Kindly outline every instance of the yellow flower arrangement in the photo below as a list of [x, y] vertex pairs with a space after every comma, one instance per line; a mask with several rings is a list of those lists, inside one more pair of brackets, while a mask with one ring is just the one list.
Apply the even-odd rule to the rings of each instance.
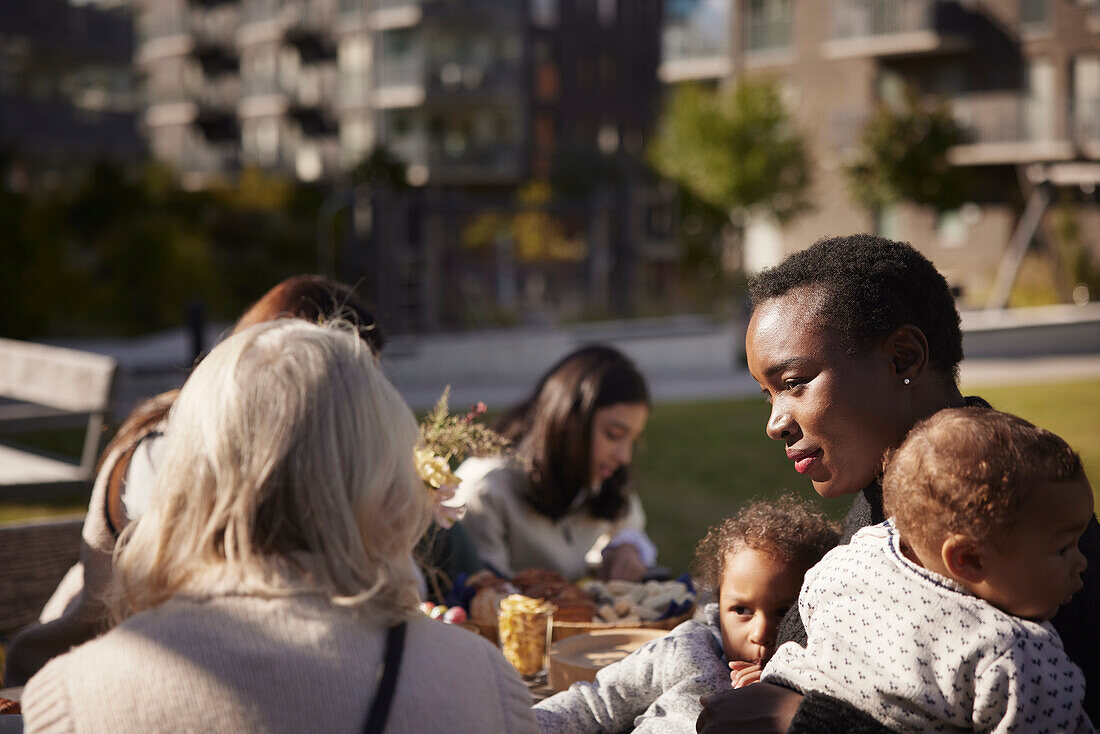
[[511, 443], [489, 428], [474, 421], [486, 411], [485, 403], [479, 403], [464, 415], [449, 414], [448, 401], [450, 389], [448, 385], [433, 409], [420, 425], [420, 443], [415, 450], [415, 465], [419, 476], [432, 493], [436, 524], [449, 529], [466, 514], [464, 504], [455, 501], [454, 497], [461, 479], [453, 473], [453, 468], [469, 456], [497, 455], [508, 451]]

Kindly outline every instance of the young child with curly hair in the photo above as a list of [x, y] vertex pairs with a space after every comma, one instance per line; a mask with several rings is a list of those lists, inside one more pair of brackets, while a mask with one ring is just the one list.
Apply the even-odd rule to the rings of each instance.
[[805, 572], [839, 541], [837, 529], [802, 501], [786, 496], [775, 502], [757, 501], [743, 508], [738, 514], [711, 529], [696, 548], [695, 575], [698, 585], [719, 599], [703, 607], [702, 614], [676, 627], [668, 635], [650, 642], [623, 659], [598, 671], [595, 683], [580, 682], [534, 706], [541, 732], [572, 734], [615, 731], [693, 733], [701, 707], [700, 697], [758, 680], [762, 666], [775, 650], [776, 630], [786, 611], [796, 600]]
[[806, 646], [786, 642], [767, 665], [761, 679], [802, 691], [826, 694], [861, 709], [893, 730], [1002, 732], [1023, 731], [1094, 732], [1083, 706], [1084, 676], [1064, 652], [1062, 641], [1048, 620], [1083, 586], [1081, 575], [1087, 564], [1077, 544], [1093, 514], [1093, 495], [1077, 454], [1060, 438], [1017, 417], [985, 408], [944, 409], [917, 425], [888, 461], [883, 478], [883, 503], [890, 520], [858, 532], [849, 544], [836, 548], [807, 574], [798, 605], [809, 638]]

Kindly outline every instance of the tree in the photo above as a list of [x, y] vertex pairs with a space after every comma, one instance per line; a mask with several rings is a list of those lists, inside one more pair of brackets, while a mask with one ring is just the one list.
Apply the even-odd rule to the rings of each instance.
[[743, 79], [730, 92], [715, 92], [696, 85], [683, 85], [677, 89], [663, 111], [657, 134], [648, 151], [650, 161], [661, 174], [677, 182], [696, 196], [740, 220], [744, 216], [767, 215], [780, 222], [787, 220], [806, 207], [805, 193], [809, 180], [809, 164], [803, 140], [795, 128], [774, 84]]
[[863, 130], [856, 160], [846, 167], [850, 188], [855, 199], [869, 209], [877, 209], [906, 200], [917, 204], [931, 206], [940, 211], [955, 209], [967, 201], [970, 184], [969, 177], [964, 170], [953, 166], [948, 159], [948, 150], [965, 142], [965, 136], [945, 103], [941, 101], [922, 100], [914, 90], [908, 90], [900, 107], [880, 104]]

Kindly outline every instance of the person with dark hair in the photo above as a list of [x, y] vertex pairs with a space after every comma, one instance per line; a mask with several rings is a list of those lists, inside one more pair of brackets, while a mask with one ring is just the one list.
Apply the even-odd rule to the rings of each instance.
[[[796, 472], [807, 477], [820, 495], [828, 499], [855, 495], [842, 542], [848, 542], [858, 529], [885, 521], [879, 476], [885, 452], [902, 442], [909, 430], [921, 420], [945, 408], [990, 407], [982, 398], [962, 396], [957, 386], [958, 366], [963, 356], [960, 321], [948, 284], [934, 266], [911, 245], [865, 234], [824, 239], [758, 275], [750, 285], [753, 311], [745, 338], [748, 367], [771, 406], [765, 433], [783, 444]], [[698, 725], [703, 734], [731, 731], [883, 731], [882, 725], [858, 710], [822, 693], [805, 695], [770, 683], [719, 694], [705, 708]], [[1090, 565], [1084, 576], [1085, 588], [1052, 619], [1072, 660], [1084, 670], [1087, 683], [1085, 709], [1094, 719], [1100, 716], [1100, 589], [1100, 527], [1093, 518], [1079, 544]], [[780, 629], [780, 641], [807, 642], [800, 615], [792, 611]]]
[[734, 516], [711, 528], [695, 550], [695, 581], [718, 601], [707, 604], [696, 618], [682, 623], [664, 637], [651, 641], [621, 660], [598, 671], [594, 683], [580, 682], [534, 706], [541, 733], [578, 734], [612, 731], [652, 732], [690, 734], [701, 709], [700, 696], [756, 682], [764, 663], [774, 654], [778, 623], [797, 597], [804, 573], [838, 542], [838, 530], [805, 502], [788, 495], [774, 501], [753, 501]]
[[[806, 647], [790, 641], [779, 648], [760, 678], [799, 690], [823, 692], [865, 711], [884, 725], [899, 730], [1095, 732], [1083, 710], [1084, 676], [1066, 655], [1057, 633], [1046, 623], [1079, 588], [1086, 561], [1077, 544], [1093, 515], [1093, 494], [1077, 453], [1061, 438], [1016, 416], [982, 408], [943, 409], [914, 427], [886, 465], [882, 482], [887, 522], [859, 530], [850, 542], [830, 553], [806, 575], [798, 606], [809, 635]], [[859, 660], [859, 675], [838, 660]]]
[[[141, 515], [150, 501], [156, 473], [165, 443], [166, 419], [180, 392], [173, 389], [141, 402], [129, 414], [101, 454], [82, 534], [80, 561], [70, 569], [44, 607], [37, 623], [16, 635], [5, 656], [4, 683], [9, 686], [21, 685], [51, 658], [107, 630], [107, 612], [100, 595], [109, 580], [116, 541], [124, 527]], [[231, 333], [237, 333], [253, 325], [281, 318], [297, 318], [315, 323], [338, 318], [352, 324], [376, 358], [386, 341], [369, 306], [349, 286], [318, 275], [301, 275], [288, 278], [270, 289], [242, 315]]]
[[644, 532], [645, 517], [639, 500], [629, 487], [628, 476], [634, 444], [645, 428], [650, 409], [647, 384], [632, 362], [618, 351], [606, 346], [586, 346], [564, 357], [539, 380], [532, 396], [503, 415], [495, 428], [515, 445], [515, 458], [468, 458], [455, 472], [462, 480], [455, 499], [467, 505], [464, 523], [484, 563], [496, 573], [507, 576], [527, 568], [549, 569], [575, 581], [597, 568], [599, 577], [639, 580], [656, 561], [656, 549]]

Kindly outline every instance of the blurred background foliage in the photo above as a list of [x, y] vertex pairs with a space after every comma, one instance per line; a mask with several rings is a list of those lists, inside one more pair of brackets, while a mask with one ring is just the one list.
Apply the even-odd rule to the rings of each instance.
[[84, 175], [54, 189], [19, 192], [0, 188], [0, 226], [5, 244], [0, 250], [0, 332], [9, 337], [136, 334], [183, 323], [188, 305], [201, 302], [211, 318], [232, 318], [274, 281], [315, 268], [313, 243], [316, 212], [323, 194], [310, 187], [254, 169], [243, 169], [237, 181], [200, 192], [183, 190], [169, 169], [154, 163], [129, 171], [102, 161], [90, 167]]

